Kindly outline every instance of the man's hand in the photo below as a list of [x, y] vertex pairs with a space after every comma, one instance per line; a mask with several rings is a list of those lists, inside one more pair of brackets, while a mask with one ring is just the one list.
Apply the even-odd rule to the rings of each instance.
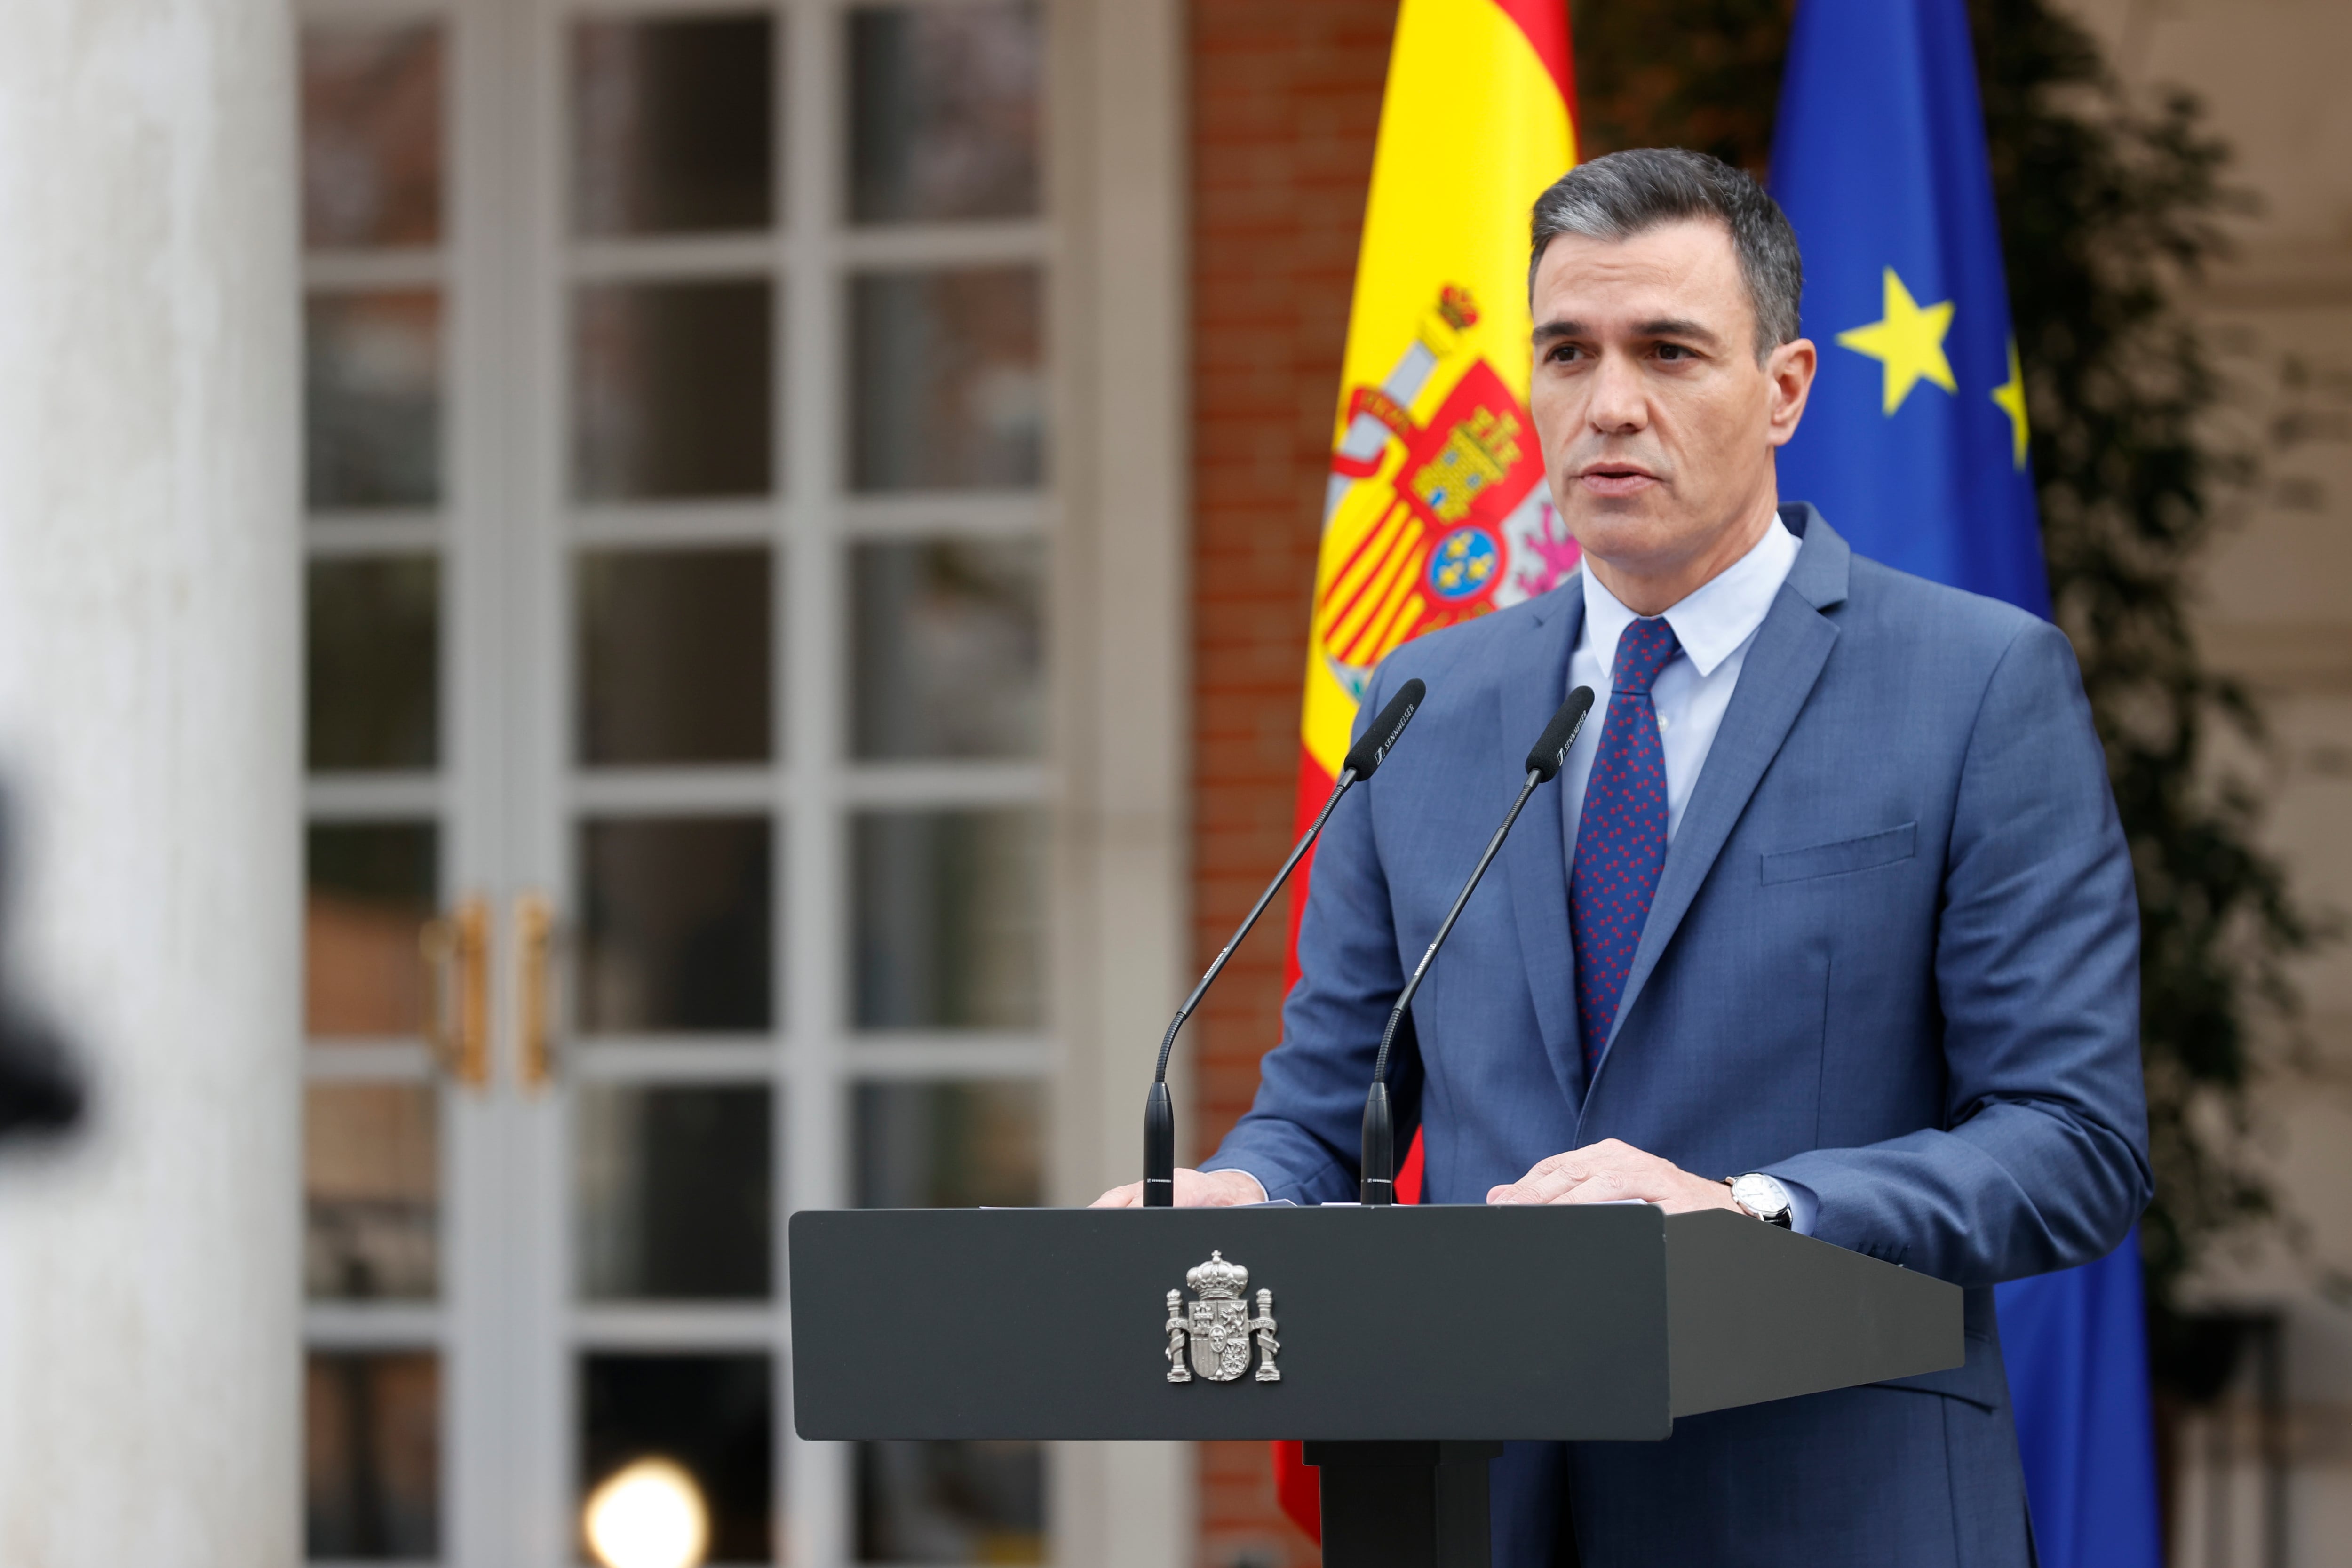
[[[1174, 1171], [1173, 1196], [1175, 1206], [1232, 1206], [1267, 1202], [1265, 1191], [1255, 1177], [1239, 1171], [1202, 1172], [1188, 1167]], [[1096, 1200], [1089, 1207], [1130, 1207], [1142, 1206], [1142, 1184], [1139, 1182], [1111, 1188]]]
[[1659, 1204], [1669, 1213], [1738, 1207], [1727, 1184], [1686, 1173], [1664, 1160], [1613, 1139], [1541, 1160], [1518, 1182], [1491, 1187], [1486, 1201], [1490, 1205], [1571, 1205], [1635, 1199]]

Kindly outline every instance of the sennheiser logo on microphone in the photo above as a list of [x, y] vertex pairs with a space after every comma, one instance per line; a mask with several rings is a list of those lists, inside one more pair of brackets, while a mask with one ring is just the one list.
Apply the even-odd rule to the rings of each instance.
[[1396, 724], [1389, 732], [1387, 737], [1374, 752], [1375, 764], [1384, 763], [1386, 758], [1400, 738], [1406, 725], [1417, 710], [1417, 704], [1406, 707]]
[[1342, 773], [1357, 781], [1370, 777], [1382, 763], [1398, 742], [1426, 693], [1425, 684], [1416, 678], [1406, 681], [1356, 741], [1344, 761]]

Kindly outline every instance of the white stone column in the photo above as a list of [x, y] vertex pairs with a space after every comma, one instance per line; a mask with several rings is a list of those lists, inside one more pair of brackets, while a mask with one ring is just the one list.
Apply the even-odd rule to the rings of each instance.
[[279, 1568], [299, 1560], [299, 620], [295, 102], [287, 0], [25, 0], [0, 24], [0, 774], [16, 808], [8, 980], [30, 989], [79, 1047], [96, 1097], [81, 1135], [51, 1152], [0, 1153], [0, 1562], [11, 1568]]
[[[1190, 506], [1185, 9], [1180, 0], [1093, 0], [1055, 9], [1055, 210], [1068, 244], [1055, 261], [1055, 471], [1066, 514], [1055, 539], [1058, 579], [1054, 618], [1061, 696], [1056, 733], [1061, 776], [1056, 1020], [1069, 1048], [1055, 1102], [1057, 1201], [1084, 1204], [1108, 1186], [1139, 1178], [1144, 1099], [1163, 1029], [1195, 977], [1190, 932]], [[1195, 1559], [1199, 1510], [1195, 1448], [1190, 1443], [1122, 1442], [1060, 1444], [1052, 1492], [1058, 1559], [1101, 1568], [1181, 1568]], [[1192, 1115], [1188, 1044], [1172, 1064], [1181, 1163], [1203, 1152]]]

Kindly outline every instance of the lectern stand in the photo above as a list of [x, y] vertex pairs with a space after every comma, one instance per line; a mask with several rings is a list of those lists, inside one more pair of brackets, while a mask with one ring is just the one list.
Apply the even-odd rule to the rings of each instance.
[[1307, 1462], [1321, 1466], [1328, 1568], [1483, 1568], [1487, 1560], [1486, 1464], [1505, 1439], [1664, 1439], [1676, 1416], [1954, 1367], [1963, 1360], [1961, 1291], [1939, 1281], [1722, 1210], [1669, 1216], [1647, 1204], [1564, 1207], [1435, 1206], [1205, 1209], [803, 1212], [791, 1221], [794, 1425], [804, 1438], [1307, 1439]]

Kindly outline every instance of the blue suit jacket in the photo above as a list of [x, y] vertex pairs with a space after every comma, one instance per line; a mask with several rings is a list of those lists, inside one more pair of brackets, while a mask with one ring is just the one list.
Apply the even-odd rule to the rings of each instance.
[[[1581, 1062], [1559, 791], [1532, 801], [1415, 1000], [1416, 1052], [1401, 1077], [1424, 1136], [1427, 1202], [1474, 1203], [1546, 1156], [1613, 1137], [1709, 1177], [1760, 1169], [1803, 1184], [1819, 1197], [1814, 1236], [1967, 1287], [1968, 1363], [1944, 1373], [1685, 1419], [1664, 1444], [1516, 1445], [1496, 1470], [1496, 1568], [1541, 1568], [1564, 1487], [1586, 1563], [2024, 1563], [2025, 1510], [1990, 1290], [1999, 1281], [2088, 1261], [2116, 1247], [2151, 1194], [2138, 1042], [2137, 920], [2131, 867], [2076, 666], [2063, 635], [2036, 616], [1859, 559], [1809, 506], [1782, 509], [1801, 550], [1757, 636], [1671, 846], [1605, 1054], [1589, 1082]], [[1306, 1203], [1353, 1199], [1361, 1107], [1385, 1014], [1524, 777], [1525, 752], [1560, 700], [1583, 612], [1580, 583], [1403, 647], [1383, 664], [1361, 710], [1370, 715], [1410, 676], [1430, 688], [1411, 734], [1325, 830], [1298, 941], [1302, 970], [1254, 1107], [1205, 1167], [1247, 1169], [1275, 1195]]]

